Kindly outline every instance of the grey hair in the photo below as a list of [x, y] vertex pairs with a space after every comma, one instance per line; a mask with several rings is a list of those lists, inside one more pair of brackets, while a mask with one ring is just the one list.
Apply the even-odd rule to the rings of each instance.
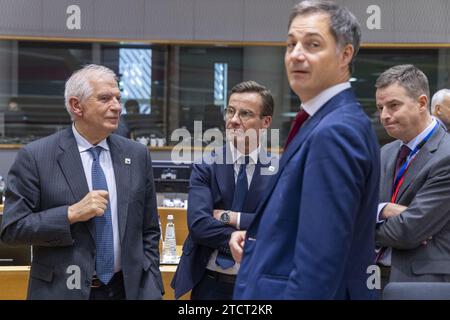
[[441, 104], [443, 103], [446, 96], [450, 96], [450, 89], [441, 89], [434, 94], [431, 101], [431, 113], [434, 113], [435, 109], [437, 104]]
[[113, 79], [117, 80], [116, 74], [110, 69], [106, 67], [99, 65], [92, 64], [84, 66], [82, 69], [80, 69], [74, 72], [66, 82], [65, 87], [65, 91], [64, 95], [65, 99], [65, 106], [73, 121], [73, 116], [70, 105], [69, 101], [71, 97], [76, 97], [82, 102], [91, 96], [93, 91], [91, 80], [102, 78]]
[[377, 88], [384, 88], [394, 84], [398, 84], [406, 90], [409, 97], [415, 99], [424, 94], [429, 98], [430, 94], [428, 80], [425, 74], [419, 69], [413, 65], [409, 64], [399, 65], [390, 68], [385, 71], [377, 78], [375, 86]]
[[340, 6], [332, 1], [320, 0], [305, 0], [295, 5], [290, 14], [288, 28], [289, 29], [293, 21], [297, 16], [306, 15], [317, 13], [324, 13], [330, 16], [330, 31], [336, 41], [338, 49], [344, 48], [347, 44], [351, 44], [354, 49], [352, 59], [349, 64], [349, 70], [351, 74], [353, 71], [354, 61], [360, 47], [361, 31], [360, 25], [356, 17], [345, 7]]
[[235, 85], [230, 91], [230, 97], [234, 93], [256, 93], [260, 95], [262, 101], [261, 112], [261, 116], [272, 116], [274, 109], [274, 102], [273, 97], [269, 89], [262, 85], [254, 81], [245, 81]]

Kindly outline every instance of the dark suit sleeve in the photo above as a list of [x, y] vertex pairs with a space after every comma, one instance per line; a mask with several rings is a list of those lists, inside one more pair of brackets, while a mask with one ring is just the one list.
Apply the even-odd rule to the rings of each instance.
[[40, 210], [40, 201], [41, 195], [39, 174], [35, 160], [31, 152], [25, 148], [20, 150], [14, 163], [8, 175], [8, 185], [5, 197], [5, 208], [0, 236], [1, 240], [6, 243], [12, 245], [62, 246], [68, 246], [73, 244], [68, 216], [68, 206], [65, 205], [45, 210]]
[[143, 229], [144, 253], [146, 257], [151, 260], [154, 266], [159, 266], [160, 257], [159, 254], [159, 245], [160, 235], [159, 218], [157, 210], [157, 204], [153, 173], [150, 153], [147, 149], [146, 158], [146, 195], [145, 199], [147, 200], [145, 205]]
[[247, 230], [252, 222], [256, 214], [252, 213], [241, 212], [239, 229], [242, 230]]
[[202, 245], [216, 249], [223, 248], [228, 249], [228, 243], [232, 232], [237, 229], [225, 225], [213, 217], [214, 203], [211, 188], [212, 170], [211, 165], [203, 164], [194, 164], [192, 171], [190, 181], [188, 204], [188, 224], [190, 235], [194, 241]]
[[303, 186], [300, 190], [300, 196], [299, 217], [296, 237], [291, 240], [296, 242], [293, 265], [293, 269], [290, 273], [284, 299], [328, 299], [332, 298], [340, 285], [353, 240], [353, 232], [359, 209], [365, 184], [366, 177], [372, 169], [365, 140], [357, 130], [353, 130], [348, 126], [335, 124], [331, 127], [327, 127], [313, 133], [308, 142], [309, 151], [305, 159], [305, 170], [300, 178]]
[[385, 222], [378, 225], [376, 232], [376, 241], [377, 245], [402, 249], [412, 249], [420, 246], [422, 242], [431, 236], [437, 235], [450, 220], [450, 198], [448, 193], [450, 189], [450, 170], [449, 165], [450, 161], [450, 157], [445, 157], [438, 162], [430, 171], [430, 175], [420, 189], [406, 210], [399, 215], [385, 220]]

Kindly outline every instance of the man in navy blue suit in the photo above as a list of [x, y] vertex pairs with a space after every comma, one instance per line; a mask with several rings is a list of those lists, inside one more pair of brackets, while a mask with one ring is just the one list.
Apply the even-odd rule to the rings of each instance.
[[227, 137], [226, 145], [212, 153], [211, 158], [204, 159], [204, 163], [194, 165], [190, 180], [188, 215], [189, 235], [183, 247], [183, 253], [171, 286], [175, 289], [175, 297], [178, 298], [192, 289], [191, 299], [200, 300], [231, 299], [239, 264], [232, 259], [228, 244], [232, 232], [247, 229], [252, 220], [262, 192], [267, 187], [269, 179], [276, 170], [273, 163], [267, 155], [267, 151], [260, 144], [261, 130], [267, 129], [271, 124], [274, 104], [270, 91], [253, 81], [245, 81], [233, 87], [225, 113]]
[[379, 185], [379, 147], [369, 119], [357, 102], [349, 82], [353, 60], [358, 50], [360, 38], [360, 26], [352, 13], [331, 1], [304, 1], [295, 6], [290, 18], [285, 57], [285, 65], [290, 86], [303, 103], [295, 119], [282, 156], [278, 173], [274, 176], [247, 232], [238, 231], [232, 235], [230, 245], [233, 255], [241, 264], [235, 287], [234, 298], [239, 299], [369, 299], [378, 295], [370, 283], [370, 266], [374, 260], [374, 234]]

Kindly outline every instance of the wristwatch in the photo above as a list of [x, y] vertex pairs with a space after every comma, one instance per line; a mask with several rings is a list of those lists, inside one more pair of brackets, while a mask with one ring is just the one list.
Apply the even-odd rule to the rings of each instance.
[[230, 223], [230, 212], [232, 211], [228, 210], [226, 210], [222, 212], [220, 216], [220, 221], [226, 225], [229, 225]]

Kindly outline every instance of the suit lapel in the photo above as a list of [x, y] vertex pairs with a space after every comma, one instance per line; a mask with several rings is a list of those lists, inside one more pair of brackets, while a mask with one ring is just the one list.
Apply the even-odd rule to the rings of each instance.
[[233, 202], [233, 197], [235, 188], [234, 175], [234, 168], [232, 164], [228, 164], [224, 165], [215, 165], [216, 175], [216, 182], [220, 190], [224, 204], [228, 207], [232, 207], [231, 206]]
[[216, 151], [226, 153], [220, 158], [226, 161], [224, 165], [215, 163], [214, 166], [216, 182], [218, 187], [225, 206], [231, 208], [233, 201], [234, 192], [235, 188], [235, 181], [234, 177], [235, 175], [234, 170], [234, 166], [230, 150], [227, 142], [225, 147]]
[[[118, 143], [114, 136], [110, 136], [108, 139], [115, 178], [116, 185], [117, 199], [117, 211], [119, 227], [120, 240], [123, 241], [124, 234], [125, 234], [127, 218], [128, 213], [129, 187], [131, 184], [130, 166], [132, 165], [133, 161], [132, 157], [124, 152]], [[127, 164], [125, 162], [125, 158], [129, 158], [131, 163]]]
[[430, 159], [435, 151], [438, 149], [438, 146], [445, 132], [440, 126], [435, 133], [431, 136], [429, 140], [422, 148], [417, 154], [411, 163], [405, 175], [405, 178], [399, 190], [397, 201], [398, 202], [400, 201], [402, 196], [416, 177], [418, 172], [420, 172], [422, 169]]
[[[71, 128], [67, 128], [62, 134], [59, 143], [60, 150], [57, 156], [57, 161], [60, 168], [72, 193], [75, 203], [81, 200], [89, 191], [81, 159], [76, 141]], [[85, 222], [93, 239], [95, 239], [95, 226], [92, 220]]]

